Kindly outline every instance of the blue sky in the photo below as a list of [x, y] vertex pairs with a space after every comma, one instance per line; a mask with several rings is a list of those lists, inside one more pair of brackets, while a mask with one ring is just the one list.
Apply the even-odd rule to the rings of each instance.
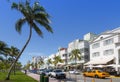
[[[53, 29], [54, 33], [53, 34], [49, 33], [44, 29], [43, 30], [44, 34], [44, 38], [43, 39], [40, 37], [34, 32], [31, 40], [30, 43], [20, 58], [20, 62], [21, 60], [22, 64], [26, 64], [27, 60], [31, 60], [32, 56], [39, 56], [37, 55], [44, 56], [48, 56], [53, 53], [56, 53], [59, 46], [60, 47], [67, 47], [70, 42], [76, 39], [83, 39], [83, 35], [89, 32], [95, 33], [98, 34], [107, 30], [111, 30], [120, 26], [120, 4], [119, 6], [120, 0], [40, 0], [40, 4], [44, 7], [51, 16], [51, 18], [50, 18], [52, 22], [51, 25]], [[0, 18], [0, 40], [5, 41], [9, 46], [13, 45], [21, 49], [25, 42], [28, 37], [29, 31], [27, 30], [29, 30], [27, 25], [24, 25], [21, 35], [16, 32], [15, 27], [15, 23], [18, 18], [22, 17], [22, 15], [18, 12], [16, 10], [12, 10], [10, 7], [11, 3], [8, 3], [7, 0], [2, 0], [0, 4], [0, 11], [1, 9]], [[17, 0], [10, 0], [13, 1], [19, 1]], [[23, 1], [25, 0], [20, 0]], [[44, 27], [39, 27], [42, 28]]]

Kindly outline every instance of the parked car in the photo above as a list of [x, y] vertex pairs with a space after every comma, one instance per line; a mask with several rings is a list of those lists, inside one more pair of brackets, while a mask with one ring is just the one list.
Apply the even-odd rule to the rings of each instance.
[[50, 72], [54, 71], [51, 69], [47, 69], [42, 72], [42, 73], [46, 75], [46, 76], [50, 76]]
[[70, 70], [69, 73], [72, 74], [79, 74], [80, 72], [76, 70]]
[[93, 70], [89, 71], [83, 72], [83, 75], [86, 76], [98, 78], [105, 78], [110, 76], [110, 74], [101, 70]]
[[51, 78], [52, 77], [59, 78], [64, 78], [65, 79], [66, 78], [66, 74], [60, 69], [56, 69], [51, 72], [50, 73]]
[[41, 74], [46, 70], [44, 69], [39, 69], [37, 73], [40, 74]]

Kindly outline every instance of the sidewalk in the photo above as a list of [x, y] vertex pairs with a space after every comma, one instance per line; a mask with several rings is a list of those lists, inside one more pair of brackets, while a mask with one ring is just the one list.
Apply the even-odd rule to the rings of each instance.
[[40, 82], [40, 75], [28, 72], [27, 75], [31, 77], [39, 82]]
[[[40, 75], [39, 74], [35, 74], [33, 73], [27, 72], [27, 75], [31, 77], [39, 82], [40, 82]], [[49, 78], [49, 82], [58, 82], [60, 81], [54, 78]]]

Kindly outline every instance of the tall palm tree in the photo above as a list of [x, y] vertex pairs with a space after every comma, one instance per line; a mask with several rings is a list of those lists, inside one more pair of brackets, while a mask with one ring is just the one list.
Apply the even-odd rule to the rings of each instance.
[[2, 53], [6, 59], [6, 65], [7, 63], [7, 57], [8, 59], [10, 49], [6, 47], [6, 49], [5, 47], [3, 51], [2, 49]]
[[8, 49], [11, 49], [9, 50], [9, 54], [14, 60], [16, 58], [20, 51], [19, 49], [13, 46], [12, 46]]
[[30, 3], [28, 0], [25, 1], [27, 2], [22, 3], [24, 2], [20, 2], [17, 4], [18, 3], [13, 3], [12, 5], [12, 9], [16, 9], [18, 11], [23, 14], [23, 18], [20, 18], [17, 22], [15, 26], [16, 27], [16, 31], [20, 33], [21, 33], [22, 26], [26, 23], [29, 25], [29, 33], [30, 33], [28, 38], [25, 44], [20, 52], [16, 58], [16, 59], [11, 66], [8, 73], [6, 77], [6, 80], [9, 80], [10, 78], [10, 74], [12, 69], [19, 58], [27, 46], [31, 39], [32, 34], [32, 30], [34, 29], [38, 35], [42, 37], [43, 35], [43, 34], [38, 25], [41, 25], [43, 27], [49, 32], [53, 33], [52, 28], [50, 26], [50, 22], [48, 18], [50, 17], [43, 7], [37, 2], [34, 3], [32, 7]]
[[8, 48], [6, 43], [2, 41], [0, 41], [0, 54], [3, 54], [5, 57], [4, 53], [7, 51], [4, 51]]
[[[20, 51], [19, 49], [13, 46], [12, 45], [9, 49], [9, 54], [12, 58], [12, 64], [14, 61], [18, 55]], [[15, 64], [14, 66], [14, 76], [15, 74]]]
[[50, 64], [52, 64], [52, 60], [49, 58], [47, 61], [48, 66]]
[[81, 60], [81, 53], [79, 49], [74, 49], [73, 51], [72, 49], [70, 56], [70, 60], [74, 60], [76, 65], [77, 61], [77, 60]]
[[9, 55], [9, 49], [6, 43], [2, 41], [0, 41], [0, 54], [2, 54], [5, 58], [3, 64], [4, 62], [4, 66], [7, 71], [8, 65], [7, 60], [8, 62], [7, 58]]
[[49, 58], [47, 61], [48, 69], [49, 67], [49, 65], [52, 64], [52, 60]]
[[32, 68], [33, 69], [34, 68], [34, 64], [33, 61], [30, 65]]
[[54, 55], [56, 56], [52, 59], [54, 59], [53, 63], [55, 67], [59, 62], [61, 63], [65, 62], [60, 58], [62, 57], [58, 56]]
[[4, 60], [2, 56], [0, 56], [0, 63], [2, 61], [3, 63]]
[[38, 65], [41, 66], [44, 64], [44, 59], [42, 58], [41, 57], [38, 61]]
[[[75, 62], [75, 66], [77, 64], [77, 60], [81, 60], [81, 53], [79, 49], [74, 49], [73, 51], [72, 49], [70, 56], [70, 60], [74, 60]], [[75, 81], [77, 78], [76, 73], [75, 75]], [[76, 69], [77, 69], [77, 68], [76, 67]]]

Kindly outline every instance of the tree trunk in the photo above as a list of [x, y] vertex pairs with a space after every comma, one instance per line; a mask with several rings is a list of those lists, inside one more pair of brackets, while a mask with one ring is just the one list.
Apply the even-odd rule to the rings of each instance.
[[[77, 65], [76, 67], [77, 63], [77, 57], [75, 55], [75, 71], [77, 71]], [[75, 73], [75, 82], [77, 82], [77, 75]]]
[[16, 63], [14, 66], [14, 74], [15, 76], [15, 72], [16, 68], [15, 70]]
[[32, 27], [30, 27], [30, 33], [28, 39], [23, 47], [21, 51], [18, 55], [15, 60], [12, 64], [9, 70], [5, 80], [10, 80], [10, 75], [13, 68], [15, 64], [18, 60], [27, 46], [30, 41], [32, 34]]

